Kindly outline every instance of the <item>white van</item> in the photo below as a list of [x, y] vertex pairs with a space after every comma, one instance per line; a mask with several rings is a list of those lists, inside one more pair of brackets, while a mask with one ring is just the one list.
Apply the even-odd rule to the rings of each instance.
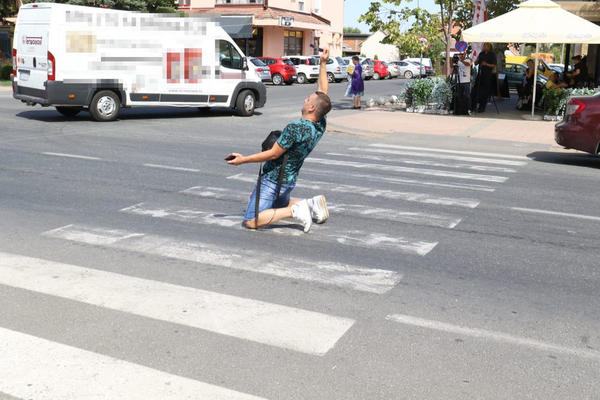
[[20, 7], [14, 34], [13, 57], [13, 97], [31, 105], [54, 106], [62, 114], [72, 117], [86, 107], [96, 121], [111, 121], [117, 118], [122, 107], [152, 106], [232, 107], [242, 116], [252, 115], [255, 108], [262, 107], [266, 101], [266, 88], [259, 78], [247, 68], [246, 59], [240, 49], [214, 19], [186, 18], [53, 3], [31, 3]]

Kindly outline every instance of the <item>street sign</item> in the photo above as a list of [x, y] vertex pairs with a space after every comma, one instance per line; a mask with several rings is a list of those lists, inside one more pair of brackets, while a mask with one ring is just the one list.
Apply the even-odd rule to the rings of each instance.
[[460, 52], [464, 52], [467, 49], [468, 45], [467, 43], [463, 41], [456, 42], [455, 49]]
[[279, 19], [279, 26], [286, 27], [292, 27], [294, 23], [294, 17], [288, 16], [280, 16]]

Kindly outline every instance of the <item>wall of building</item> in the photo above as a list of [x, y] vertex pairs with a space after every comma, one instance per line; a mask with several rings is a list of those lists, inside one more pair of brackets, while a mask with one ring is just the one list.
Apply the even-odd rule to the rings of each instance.
[[363, 54], [369, 58], [374, 58], [377, 54], [378, 60], [388, 61], [392, 61], [399, 60], [400, 58], [399, 50], [396, 46], [388, 44], [382, 44], [381, 41], [385, 38], [385, 34], [381, 32], [376, 32], [366, 39], [362, 45], [361, 50], [361, 54]]
[[214, 8], [216, 3], [216, 0], [190, 0], [190, 8]]
[[263, 28], [263, 56], [281, 57], [284, 52], [283, 28], [279, 27], [273, 27], [269, 26]]

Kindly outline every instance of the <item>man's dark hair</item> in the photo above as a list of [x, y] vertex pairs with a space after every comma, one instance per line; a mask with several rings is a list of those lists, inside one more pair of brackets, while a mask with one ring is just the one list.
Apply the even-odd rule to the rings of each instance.
[[354, 61], [358, 61], [357, 62], [359, 61], [359, 57], [355, 55], [355, 56], [352, 57], [353, 62]]
[[575, 55], [577, 56], [573, 56], [572, 59], [573, 60], [580, 60], [583, 58], [579, 55]]
[[328, 95], [320, 91], [316, 91], [317, 98], [315, 100], [313, 104], [315, 107], [315, 116], [319, 121], [330, 111], [332, 107], [330, 99]]

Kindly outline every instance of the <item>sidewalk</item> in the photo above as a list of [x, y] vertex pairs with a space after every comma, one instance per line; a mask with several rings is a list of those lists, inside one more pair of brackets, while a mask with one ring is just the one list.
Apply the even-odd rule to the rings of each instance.
[[499, 114], [493, 104], [489, 104], [485, 113], [471, 116], [463, 116], [409, 113], [402, 110], [389, 110], [364, 108], [360, 111], [340, 110], [328, 118], [328, 130], [366, 136], [377, 137], [386, 136], [394, 134], [416, 134], [500, 140], [527, 143], [536, 143], [561, 148], [554, 142], [554, 126], [557, 122], [543, 121], [528, 121], [521, 118], [525, 113], [516, 110], [508, 100], [498, 102]]

